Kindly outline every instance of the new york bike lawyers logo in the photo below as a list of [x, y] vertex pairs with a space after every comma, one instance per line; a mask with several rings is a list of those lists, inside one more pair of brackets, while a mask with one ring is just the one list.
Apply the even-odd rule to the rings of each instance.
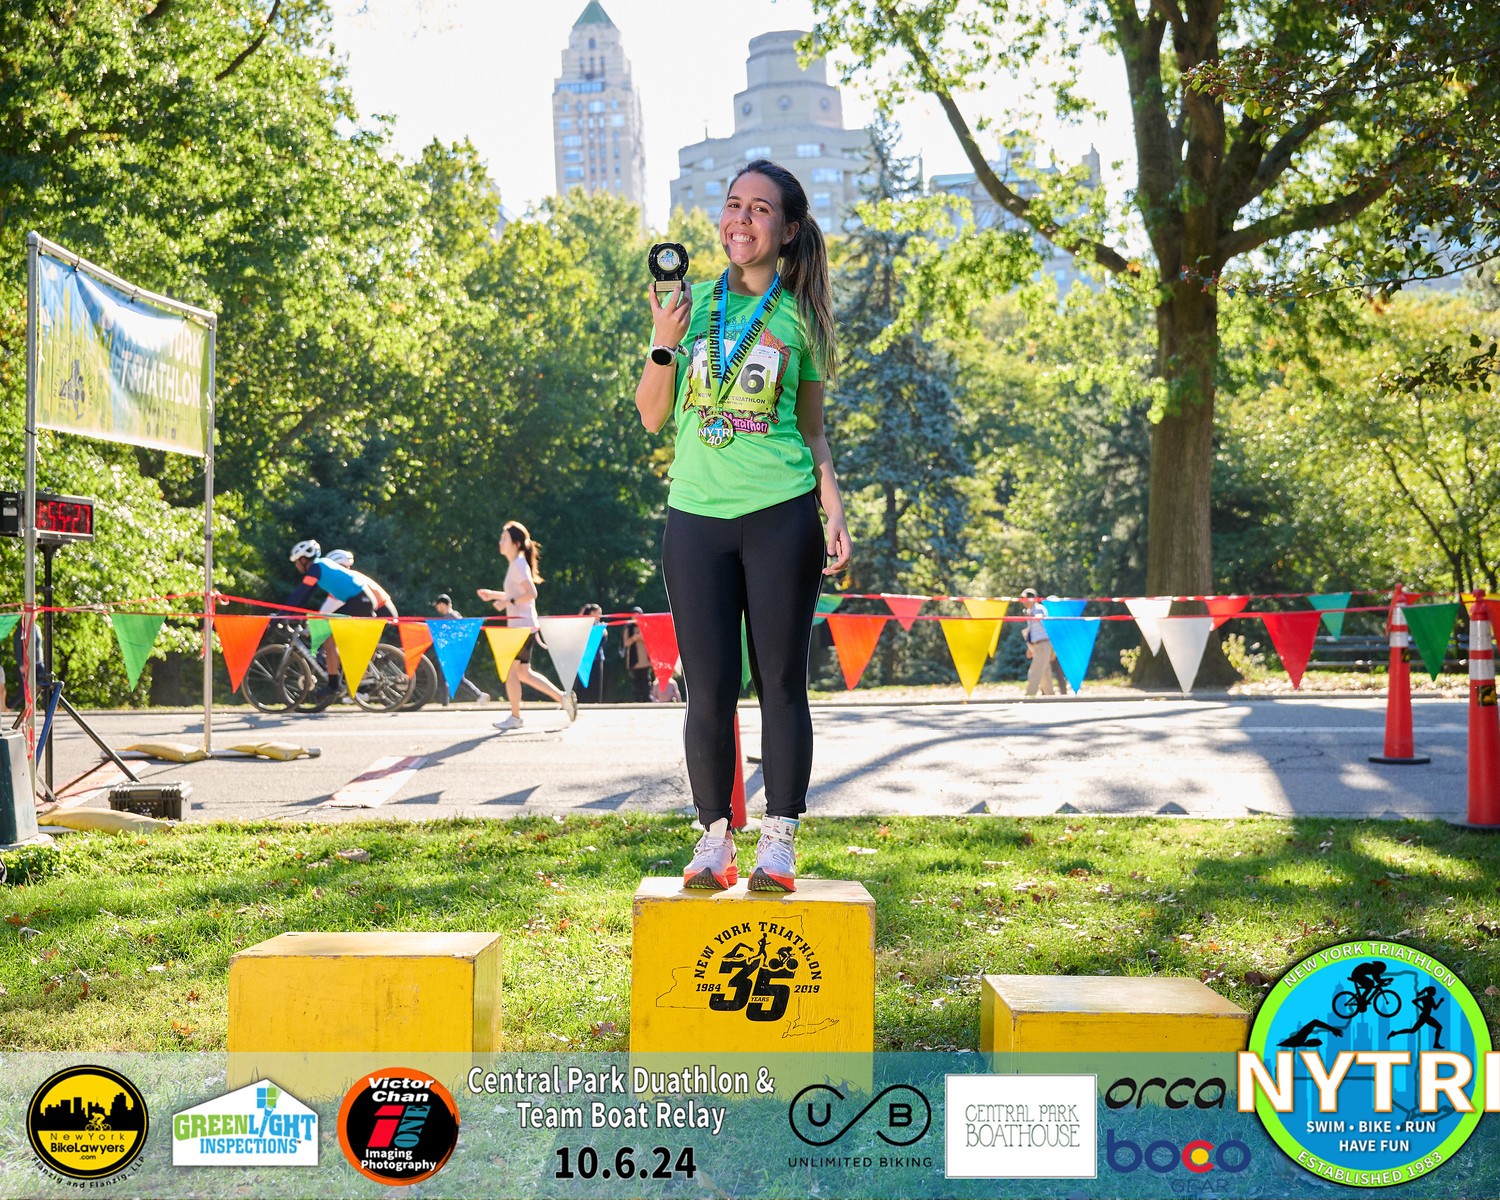
[[278, 1166], [317, 1167], [319, 1116], [290, 1093], [264, 1079], [174, 1115], [172, 1126], [172, 1161], [175, 1166]]
[[427, 1072], [405, 1068], [393, 1068], [365, 1075], [346, 1095], [339, 1111], [338, 1128], [339, 1143], [348, 1161], [364, 1176], [388, 1185], [409, 1185], [431, 1177], [445, 1165], [457, 1144], [459, 1118], [456, 1102], [447, 1088]]
[[64, 1069], [48, 1078], [34, 1093], [27, 1113], [26, 1128], [31, 1147], [44, 1166], [72, 1180], [98, 1182], [118, 1175], [133, 1163], [145, 1145], [150, 1118], [142, 1093], [128, 1078], [110, 1069], [86, 1064]]
[[1239, 1054], [1238, 1103], [1241, 1112], [1254, 1107], [1268, 1133], [1294, 1161], [1328, 1181], [1355, 1186], [1384, 1186], [1414, 1180], [1451, 1159], [1473, 1132], [1486, 1105], [1486, 1067], [1492, 1044], [1485, 1019], [1469, 990], [1446, 966], [1420, 951], [1399, 943], [1370, 940], [1331, 945], [1298, 964], [1277, 983], [1257, 1013], [1247, 1051]]

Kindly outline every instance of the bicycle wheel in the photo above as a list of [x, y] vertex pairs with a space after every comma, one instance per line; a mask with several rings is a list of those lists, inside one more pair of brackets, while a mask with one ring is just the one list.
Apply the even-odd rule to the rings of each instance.
[[327, 691], [319, 692], [319, 679], [310, 663], [295, 651], [283, 666], [279, 678], [283, 692], [287, 696], [291, 708], [304, 713], [318, 712], [327, 707], [334, 697], [334, 693]]
[[268, 713], [279, 713], [294, 707], [296, 700], [290, 699], [282, 687], [280, 677], [284, 663], [296, 657], [288, 644], [263, 646], [256, 651], [242, 681], [240, 691], [257, 710]]
[[1333, 996], [1332, 1006], [1334, 1013], [1342, 1019], [1350, 1019], [1362, 1010], [1354, 993], [1347, 991], [1340, 991]]
[[404, 654], [394, 646], [378, 645], [362, 679], [352, 693], [355, 703], [365, 710], [375, 712], [390, 712], [402, 707], [413, 688], [414, 680], [406, 676]]
[[1381, 989], [1375, 993], [1373, 1006], [1377, 1014], [1382, 1017], [1389, 1018], [1393, 1017], [1400, 1011], [1402, 1004], [1401, 998], [1393, 991], [1386, 989]]
[[437, 671], [431, 660], [425, 654], [419, 659], [412, 683], [412, 687], [403, 708], [412, 711], [418, 710], [437, 697], [440, 684]]

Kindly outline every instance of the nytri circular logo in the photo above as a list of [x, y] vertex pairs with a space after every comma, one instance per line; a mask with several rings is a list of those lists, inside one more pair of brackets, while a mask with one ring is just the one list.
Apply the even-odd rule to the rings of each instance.
[[33, 1150], [46, 1167], [74, 1180], [95, 1181], [107, 1179], [125, 1170], [143, 1150], [149, 1127], [148, 1109], [141, 1093], [129, 1079], [111, 1069], [89, 1065], [77, 1065], [52, 1074], [34, 1093], [27, 1114], [26, 1130]]
[[409, 1185], [431, 1177], [445, 1165], [457, 1145], [460, 1115], [450, 1090], [428, 1073], [408, 1068], [394, 1068], [366, 1075], [346, 1095], [339, 1111], [338, 1130], [339, 1143], [348, 1161], [365, 1177], [390, 1185]]
[[1472, 994], [1451, 970], [1424, 952], [1399, 943], [1369, 940], [1329, 946], [1298, 964], [1276, 984], [1256, 1015], [1247, 1050], [1239, 1055], [1238, 1090], [1240, 1111], [1255, 1109], [1268, 1133], [1295, 1162], [1330, 1182], [1369, 1188], [1407, 1182], [1430, 1172], [1453, 1157], [1475, 1129], [1487, 1104], [1486, 1078], [1492, 1044], [1487, 1023]]

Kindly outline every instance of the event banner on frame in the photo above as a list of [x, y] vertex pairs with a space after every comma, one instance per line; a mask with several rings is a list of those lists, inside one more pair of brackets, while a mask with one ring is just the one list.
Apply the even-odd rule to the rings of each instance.
[[211, 380], [211, 333], [205, 325], [137, 298], [44, 251], [38, 259], [37, 331], [38, 343], [36, 404], [39, 426], [111, 441], [204, 456]]

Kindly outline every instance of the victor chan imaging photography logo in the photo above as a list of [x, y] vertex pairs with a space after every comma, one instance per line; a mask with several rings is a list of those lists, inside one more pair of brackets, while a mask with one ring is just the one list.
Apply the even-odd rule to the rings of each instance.
[[120, 1175], [134, 1162], [145, 1145], [149, 1126], [148, 1108], [140, 1091], [128, 1078], [108, 1068], [79, 1064], [53, 1074], [34, 1093], [27, 1113], [26, 1130], [32, 1149], [45, 1167], [73, 1180], [97, 1182]]
[[266, 1166], [317, 1167], [319, 1159], [319, 1122], [317, 1113], [269, 1080], [261, 1080], [176, 1114], [172, 1123], [172, 1159], [174, 1166]]
[[1028, 1178], [1094, 1178], [1097, 1174], [1098, 1141], [1096, 1096], [1097, 1075], [951, 1075], [946, 1077], [946, 1177], [951, 1178], [1023, 1179]]
[[346, 1095], [339, 1111], [338, 1130], [339, 1144], [349, 1162], [364, 1176], [385, 1184], [409, 1185], [431, 1177], [445, 1165], [457, 1145], [459, 1118], [456, 1102], [446, 1087], [427, 1072], [405, 1068], [392, 1068], [363, 1076]]
[[1400, 943], [1368, 940], [1332, 945], [1297, 964], [1274, 987], [1257, 1013], [1247, 1049], [1238, 1056], [1237, 1101], [1240, 1112], [1256, 1111], [1271, 1138], [1302, 1167], [1333, 1183], [1368, 1187], [1385, 1186], [1417, 1179], [1454, 1157], [1475, 1130], [1482, 1112], [1500, 1109], [1500, 1073], [1485, 1020], [1472, 994], [1452, 971], [1426, 953]]
[[857, 1100], [847, 1099], [842, 1091], [827, 1084], [815, 1084], [804, 1088], [795, 1096], [788, 1109], [788, 1120], [793, 1133], [808, 1146], [823, 1147], [838, 1141], [864, 1121], [880, 1140], [891, 1146], [902, 1147], [913, 1145], [925, 1136], [931, 1125], [931, 1105], [926, 1095], [919, 1089], [906, 1084], [890, 1085], [860, 1107]]

